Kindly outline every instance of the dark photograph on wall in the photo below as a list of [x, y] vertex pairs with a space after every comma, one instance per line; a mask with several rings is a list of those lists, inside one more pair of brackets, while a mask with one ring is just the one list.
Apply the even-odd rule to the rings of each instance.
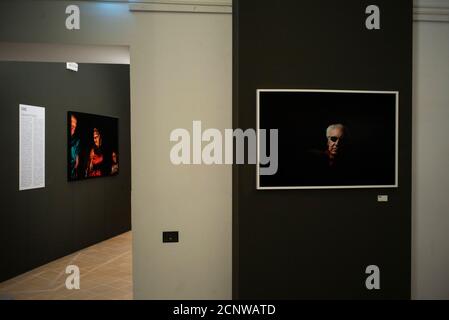
[[398, 186], [397, 177], [398, 149], [398, 104], [399, 94], [395, 91], [354, 91], [332, 90], [268, 90], [258, 90], [258, 137], [260, 129], [278, 129], [278, 171], [272, 175], [260, 175], [261, 164], [257, 163], [257, 189], [306, 189], [371, 188], [393, 188]]
[[90, 114], [77, 112], [68, 112], [67, 116], [68, 128], [68, 180], [70, 181], [117, 175], [119, 171], [118, 130], [118, 119], [110, 117]]

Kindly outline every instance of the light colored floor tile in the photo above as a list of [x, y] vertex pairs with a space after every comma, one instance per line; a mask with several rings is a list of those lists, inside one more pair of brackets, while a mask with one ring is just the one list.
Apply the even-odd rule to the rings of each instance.
[[[11, 279], [0, 284], [0, 300], [9, 300], [13, 299], [20, 300], [131, 300], [133, 296], [132, 283], [132, 254], [131, 250], [132, 238], [132, 233], [128, 232], [57, 260]], [[66, 275], [65, 270], [68, 265], [77, 265], [80, 269], [81, 274], [80, 281], [80, 290], [68, 290], [65, 286]]]

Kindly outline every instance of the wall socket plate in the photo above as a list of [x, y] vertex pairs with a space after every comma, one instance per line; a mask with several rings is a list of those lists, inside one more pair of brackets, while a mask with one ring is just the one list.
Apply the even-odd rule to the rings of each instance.
[[389, 195], [378, 195], [377, 200], [379, 202], [387, 202], [389, 201], [388, 196]]
[[177, 231], [165, 231], [167, 232], [163, 232], [163, 238], [162, 236], [163, 243], [175, 243], [179, 242], [179, 232]]

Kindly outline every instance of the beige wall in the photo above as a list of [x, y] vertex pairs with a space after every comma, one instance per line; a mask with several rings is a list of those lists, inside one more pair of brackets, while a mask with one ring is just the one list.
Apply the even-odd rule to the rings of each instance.
[[49, 62], [67, 62], [90, 63], [130, 64], [130, 55], [128, 46], [120, 46], [106, 45], [102, 46], [96, 45], [79, 45], [57, 44], [31, 43], [0, 42], [0, 61], [26, 61]]
[[[131, 47], [132, 188], [132, 211], [134, 274], [134, 290], [136, 299], [230, 299], [232, 282], [231, 231], [231, 166], [172, 165], [169, 156], [173, 143], [169, 142], [170, 132], [176, 128], [192, 128], [192, 120], [202, 120], [204, 129], [212, 127], [222, 129], [232, 127], [231, 80], [232, 71], [231, 14], [158, 13], [140, 12], [135, 14], [138, 32]], [[179, 244], [163, 244], [161, 240], [163, 231], [180, 230], [180, 240]]]
[[449, 22], [414, 22], [414, 75], [413, 84], [414, 88], [413, 107], [413, 211], [412, 290], [412, 296], [416, 299], [449, 299], [449, 139]]

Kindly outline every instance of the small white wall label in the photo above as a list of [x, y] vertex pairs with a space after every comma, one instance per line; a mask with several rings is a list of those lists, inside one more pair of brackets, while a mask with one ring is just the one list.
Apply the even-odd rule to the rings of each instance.
[[67, 62], [66, 65], [66, 69], [77, 72], [78, 70], [78, 64], [75, 62]]
[[378, 195], [377, 200], [379, 202], [388, 202], [389, 200], [388, 195]]

